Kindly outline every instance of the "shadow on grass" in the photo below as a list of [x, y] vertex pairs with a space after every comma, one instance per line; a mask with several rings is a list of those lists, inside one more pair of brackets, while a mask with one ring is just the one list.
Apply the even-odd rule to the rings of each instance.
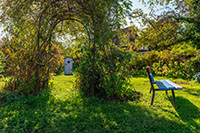
[[192, 88], [186, 88], [188, 89], [184, 89], [184, 91], [194, 96], [198, 96], [199, 98], [200, 94], [200, 89]]
[[[196, 121], [200, 119], [200, 111], [198, 107], [196, 106], [191, 102], [187, 99], [183, 97], [179, 96], [175, 98], [177, 99], [176, 100], [177, 106], [178, 106], [176, 110], [179, 116], [178, 117], [183, 121], [189, 125], [193, 128], [195, 128], [198, 132], [200, 129], [200, 123], [199, 125]], [[170, 98], [170, 102], [173, 104], [172, 96], [168, 97]]]
[[[0, 104], [0, 132], [66, 132], [115, 132], [113, 131], [122, 132], [187, 132], [195, 132], [195, 130], [186, 125], [165, 118], [160, 116], [155, 112], [153, 112], [151, 108], [147, 108], [133, 104], [112, 102], [106, 103], [100, 99], [83, 97], [77, 94], [70, 94], [70, 96], [64, 100], [61, 100], [51, 95], [51, 91], [45, 91], [39, 96], [26, 98]], [[180, 118], [182, 113], [184, 113], [185, 108], [180, 108]], [[177, 99], [177, 103], [183, 100], [181, 99]], [[183, 117], [184, 120], [188, 121], [187, 117]], [[192, 109], [195, 110], [193, 106], [192, 105]], [[191, 106], [190, 102], [188, 106]]]

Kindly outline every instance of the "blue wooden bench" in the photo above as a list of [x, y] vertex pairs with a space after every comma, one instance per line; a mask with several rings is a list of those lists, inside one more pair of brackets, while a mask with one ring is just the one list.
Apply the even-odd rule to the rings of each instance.
[[[168, 95], [167, 91], [170, 90], [172, 91], [173, 100], [175, 109], [176, 107], [175, 93], [174, 90], [178, 90], [182, 89], [182, 87], [173, 82], [169, 80], [157, 80], [155, 81], [151, 72], [150, 67], [147, 67], [147, 71], [149, 78], [151, 86], [150, 90], [150, 94], [152, 90], [153, 91], [151, 103], [152, 106], [153, 104], [155, 93], [155, 91], [165, 91], [166, 93], [166, 95]], [[155, 84], [159, 87], [158, 88], [154, 88], [154, 84]]]

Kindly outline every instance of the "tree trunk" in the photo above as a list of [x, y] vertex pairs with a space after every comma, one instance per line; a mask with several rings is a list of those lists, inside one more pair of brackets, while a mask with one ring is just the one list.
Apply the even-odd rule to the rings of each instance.
[[39, 18], [38, 29], [37, 34], [37, 38], [36, 51], [37, 51], [36, 56], [36, 63], [35, 74], [36, 82], [35, 86], [36, 94], [39, 92], [40, 88], [40, 77], [39, 73], [40, 65], [37, 63], [39, 63], [40, 49], [40, 30], [42, 17], [42, 13], [41, 13]]

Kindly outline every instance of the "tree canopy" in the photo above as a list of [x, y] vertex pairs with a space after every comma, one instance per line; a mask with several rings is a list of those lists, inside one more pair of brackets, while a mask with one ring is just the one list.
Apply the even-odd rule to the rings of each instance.
[[[89, 65], [86, 71], [90, 76], [81, 86], [87, 86], [84, 88], [90, 88], [89, 93], [93, 96], [95, 90], [101, 86], [99, 82], [99, 74], [97, 71], [103, 66], [99, 61], [99, 55], [107, 50], [108, 54], [105, 55], [107, 60], [111, 60], [112, 58], [109, 52], [113, 53], [113, 49], [109, 45], [114, 34], [113, 30], [118, 30], [125, 21], [126, 16], [130, 14], [131, 0], [110, 0], [106, 1], [98, 0], [42, 0], [38, 1], [32, 0], [3, 0], [0, 7], [3, 12], [1, 15], [1, 20], [10, 36], [7, 38], [6, 43], [5, 55], [7, 59], [7, 63], [10, 69], [6, 69], [9, 71], [16, 65], [19, 69], [10, 74], [13, 76], [12, 84], [21, 84], [21, 82], [25, 82], [25, 87], [31, 81], [32, 86], [29, 87], [31, 93], [38, 92], [43, 88], [48, 86], [50, 74], [55, 66], [52, 64], [57, 64], [59, 56], [56, 56], [55, 51], [58, 55], [60, 53], [56, 51], [56, 46], [54, 42], [57, 33], [64, 34], [69, 34], [73, 35], [72, 28], [74, 30], [76, 26], [78, 31], [74, 32], [76, 35], [82, 32], [82, 34], [87, 36], [87, 40], [85, 43], [85, 54]], [[26, 73], [28, 77], [22, 76], [23, 75], [18, 76], [22, 69]], [[10, 61], [11, 61], [17, 60], [13, 66]], [[105, 68], [101, 70], [106, 71], [106, 65]], [[28, 56], [24, 56], [26, 52]], [[9, 53], [10, 50], [14, 50]]]

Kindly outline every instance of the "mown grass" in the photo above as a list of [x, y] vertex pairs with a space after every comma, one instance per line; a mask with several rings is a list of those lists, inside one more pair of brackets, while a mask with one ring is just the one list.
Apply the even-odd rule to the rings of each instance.
[[[134, 84], [135, 89], [143, 94], [140, 101], [130, 102], [104, 102], [103, 100], [92, 97], [85, 97], [79, 93], [76, 89], [73, 89], [73, 84], [76, 79], [72, 76], [59, 75], [61, 76], [55, 76], [53, 82], [53, 89], [43, 91], [39, 96], [33, 97], [35, 96], [26, 97], [14, 95], [7, 96], [6, 102], [0, 102], [0, 132], [171, 132], [200, 132], [200, 84], [189, 82], [189, 85], [181, 85], [185, 89], [175, 91], [178, 109], [173, 108], [172, 98], [170, 91], [168, 98], [165, 94], [165, 92], [157, 92], [155, 96], [154, 105], [150, 107], [151, 94], [149, 94], [149, 90], [150, 86], [148, 78], [141, 78], [143, 77], [134, 78], [130, 81]], [[174, 81], [185, 82], [187, 81], [179, 79], [170, 79]], [[155, 77], [155, 79], [160, 79], [164, 77]]]

